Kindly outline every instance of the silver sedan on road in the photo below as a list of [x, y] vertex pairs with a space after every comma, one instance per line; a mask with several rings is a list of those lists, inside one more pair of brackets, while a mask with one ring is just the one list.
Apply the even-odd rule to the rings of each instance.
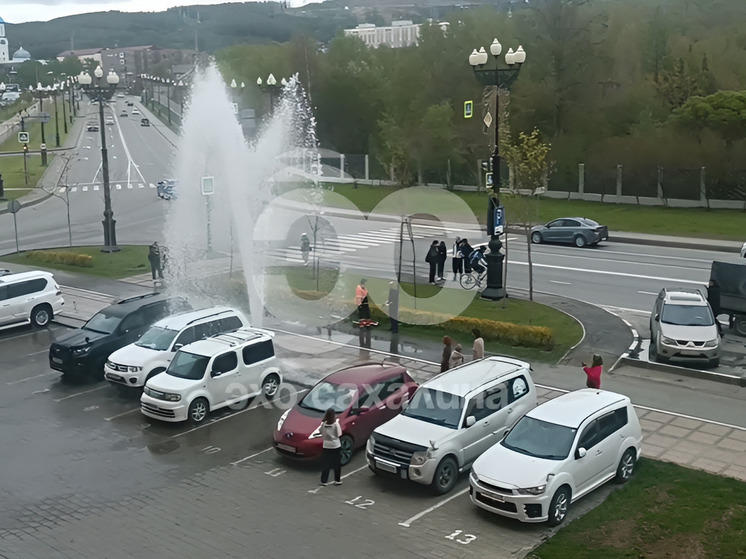
[[533, 227], [531, 234], [531, 241], [535, 244], [546, 242], [573, 244], [578, 247], [583, 247], [596, 244], [604, 240], [608, 240], [608, 227], [600, 224], [593, 220], [583, 217], [557, 218], [546, 224]]

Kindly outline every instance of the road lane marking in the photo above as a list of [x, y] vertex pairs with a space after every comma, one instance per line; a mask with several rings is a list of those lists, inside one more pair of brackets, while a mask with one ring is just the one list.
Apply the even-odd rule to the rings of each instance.
[[234, 466], [235, 466], [245, 461], [249, 460], [266, 452], [273, 450], [273, 446], [263, 450], [246, 457], [237, 461], [233, 462], [230, 463]]
[[48, 353], [49, 350], [47, 349], [39, 351], [36, 352], [28, 353], [27, 356], [31, 356], [40, 354], [44, 353]]
[[89, 390], [82, 392], [77, 393], [60, 398], [56, 399], [54, 399], [54, 402], [59, 402], [72, 398], [94, 392], [99, 390], [108, 388], [108, 386], [107, 385]]
[[638, 293], [640, 294], [647, 295], [656, 296], [659, 294], [657, 293], [645, 291], [639, 291], [638, 289]]
[[[575, 272], [589, 273], [603, 275], [618, 276], [630, 278], [664, 281], [668, 283], [673, 283], [673, 282], [699, 285], [703, 285], [703, 281], [697, 281], [671, 278], [638, 274], [633, 274], [603, 270], [588, 269], [582, 268], [575, 268], [564, 266], [534, 263], [533, 267], [553, 269]], [[514, 261], [510, 262], [514, 265], [522, 265], [527, 266], [528, 262]]]
[[[367, 464], [363, 466], [346, 474], [341, 476], [340, 480], [343, 480], [352, 475], [356, 473], [365, 469], [369, 469]], [[311, 490], [308, 490], [308, 493], [317, 494], [319, 490], [323, 489], [325, 487], [320, 485], [316, 488]]]
[[410, 527], [412, 523], [436, 509], [456, 498], [468, 492], [469, 488], [468, 486], [462, 490], [438, 503], [432, 506], [417, 514], [403, 522], [400, 522], [399, 525], [405, 527]]
[[131, 413], [138, 411], [140, 411], [141, 407], [137, 407], [137, 408], [132, 409], [110, 417], [105, 418], [105, 421], [110, 421], [116, 418], [118, 418]]
[[564, 285], [572, 285], [572, 283], [571, 282], [567, 282], [554, 280], [550, 280], [549, 282], [552, 283]]
[[53, 371], [51, 372], [43, 373], [41, 374], [12, 381], [5, 383], [8, 385], [13, 385], [28, 381], [34, 379], [46, 376], [59, 374]]

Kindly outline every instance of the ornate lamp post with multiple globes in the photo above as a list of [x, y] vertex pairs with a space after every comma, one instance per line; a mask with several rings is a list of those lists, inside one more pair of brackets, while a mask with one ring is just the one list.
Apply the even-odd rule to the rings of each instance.
[[[495, 86], [497, 90], [494, 119], [495, 145], [491, 160], [492, 192], [488, 198], [488, 206], [487, 227], [490, 240], [488, 245], [490, 250], [485, 256], [487, 263], [487, 288], [480, 294], [483, 298], [496, 300], [504, 297], [506, 292], [503, 283], [503, 261], [505, 257], [501, 252], [502, 244], [499, 237], [502, 232], [503, 209], [500, 204], [500, 181], [499, 118], [500, 112], [499, 93], [501, 89], [508, 89], [516, 79], [526, 56], [524, 49], [520, 45], [515, 52], [510, 48], [504, 58], [508, 68], [501, 69], [498, 65], [498, 58], [502, 51], [502, 46], [496, 38], [489, 48], [494, 60], [494, 68], [485, 68], [489, 56], [484, 48], [474, 49], [468, 59], [473, 68], [475, 75], [484, 86]], [[488, 122], [489, 114], [484, 123], [489, 127], [492, 123]]]
[[94, 72], [95, 81], [88, 73], [81, 73], [78, 79], [79, 85], [92, 101], [98, 103], [99, 111], [99, 126], [101, 141], [102, 170], [104, 189], [104, 201], [105, 205], [103, 225], [104, 229], [104, 245], [101, 252], [116, 252], [120, 250], [116, 242], [115, 221], [113, 217], [113, 211], [111, 205], [111, 198], [109, 176], [108, 157], [104, 116], [104, 104], [113, 97], [120, 78], [112, 69], [108, 74], [104, 83], [103, 79], [103, 70], [98, 65]]

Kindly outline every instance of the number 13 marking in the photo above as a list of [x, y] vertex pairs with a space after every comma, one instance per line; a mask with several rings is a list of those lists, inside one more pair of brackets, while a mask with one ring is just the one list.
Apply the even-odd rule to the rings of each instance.
[[[470, 534], [466, 534], [461, 530], [457, 530], [449, 535], [445, 536], [446, 539], [454, 540], [458, 543], [465, 545], [475, 540], [477, 536]], [[456, 537], [463, 533], [463, 535], [460, 539]]]

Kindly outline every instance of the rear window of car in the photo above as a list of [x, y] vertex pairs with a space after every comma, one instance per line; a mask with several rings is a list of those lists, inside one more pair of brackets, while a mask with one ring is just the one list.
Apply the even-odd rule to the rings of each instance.
[[581, 224], [591, 227], [595, 227], [600, 226], [598, 225], [600, 224], [593, 220], [586, 218], [581, 218], [580, 220]]

